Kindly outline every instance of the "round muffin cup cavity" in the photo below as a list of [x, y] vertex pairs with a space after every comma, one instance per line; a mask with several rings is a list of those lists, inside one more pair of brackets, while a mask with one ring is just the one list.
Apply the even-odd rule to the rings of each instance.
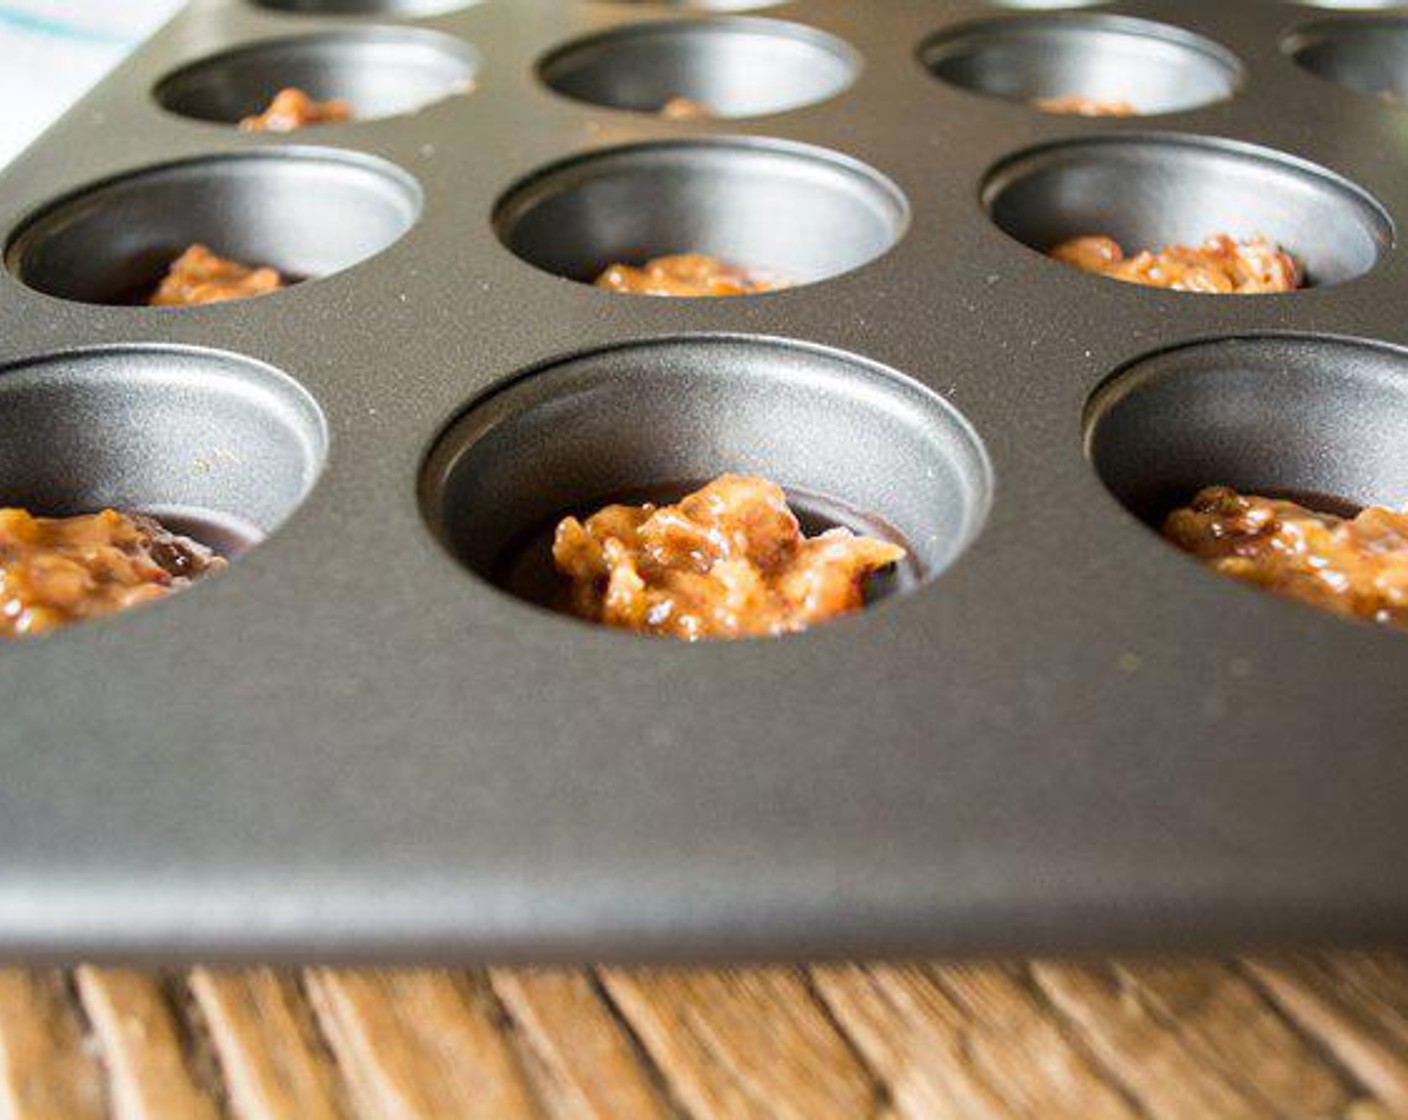
[[569, 98], [602, 106], [653, 114], [674, 98], [684, 97], [715, 117], [736, 118], [776, 113], [823, 101], [850, 86], [860, 65], [854, 50], [835, 37], [797, 24], [761, 19], [710, 19], [636, 25], [576, 40], [551, 52], [539, 65], [539, 76], [547, 86]]
[[1242, 66], [1231, 53], [1212, 41], [1166, 24], [1122, 16], [1080, 14], [1014, 17], [969, 23], [932, 37], [920, 49], [921, 60], [934, 76], [949, 84], [983, 95], [1024, 102], [1047, 98], [1079, 97], [1097, 102], [1126, 104], [1137, 115], [1177, 112], [1232, 97], [1242, 81]]
[[1402, 0], [1293, 0], [1297, 4], [1307, 7], [1353, 12], [1357, 11], [1370, 12], [1402, 7]]
[[785, 341], [709, 336], [634, 343], [570, 358], [537, 370], [471, 406], [434, 444], [423, 470], [420, 497], [427, 524], [452, 554], [479, 578], [538, 606], [548, 606], [561, 583], [552, 570], [552, 528], [564, 515], [586, 515], [613, 501], [672, 500], [724, 473], [759, 475], [783, 486], [810, 535], [838, 525], [903, 544], [910, 554], [898, 571], [875, 582], [871, 597], [912, 589], [942, 573], [977, 534], [991, 501], [992, 481], [987, 457], [976, 434], [951, 406], [915, 382], [857, 357]]
[[1199, 342], [1156, 353], [1129, 364], [1096, 391], [1086, 411], [1086, 445], [1089, 459], [1106, 487], [1134, 515], [1157, 529], [1167, 514], [1206, 486], [1228, 486], [1244, 493], [1287, 497], [1333, 514], [1372, 503], [1402, 510], [1408, 503], [1408, 459], [1399, 452], [1408, 429], [1408, 350], [1368, 341], [1292, 335], [1263, 335]]
[[1393, 104], [1408, 104], [1408, 17], [1376, 17], [1372, 18], [1326, 20], [1301, 27], [1287, 35], [1281, 45], [1296, 64], [1310, 73], [1357, 93]]
[[1110, 0], [992, 0], [996, 7], [1020, 11], [1030, 11], [1045, 12], [1075, 10], [1099, 6]]
[[474, 6], [481, 0], [250, 0], [255, 6], [272, 11], [319, 16], [376, 16], [406, 18], [419, 18], [443, 15]]
[[22, 507], [37, 516], [58, 517], [110, 509], [153, 514], [166, 525], [230, 557], [259, 542], [293, 513], [320, 475], [326, 454], [327, 432], [319, 406], [294, 380], [261, 363], [218, 351], [172, 347], [124, 347], [37, 357], [0, 369], [0, 506]]
[[854, 270], [886, 252], [899, 240], [908, 224], [908, 206], [898, 188], [882, 175], [847, 157], [822, 149], [783, 142], [730, 139], [650, 143], [605, 150], [549, 167], [514, 186], [496, 206], [495, 225], [503, 244], [525, 261], [550, 273], [589, 284], [613, 263], [638, 264], [655, 257], [682, 252], [701, 252], [793, 286], [821, 280]]
[[350, 104], [354, 120], [363, 121], [407, 114], [470, 88], [479, 63], [474, 49], [454, 37], [425, 29], [379, 27], [277, 38], [240, 47], [190, 63], [162, 79], [153, 93], [159, 104], [173, 113], [208, 122], [236, 124], [265, 110], [279, 90], [296, 87], [318, 101], [344, 100]]
[[1130, 253], [1177, 243], [1197, 245], [1215, 233], [1241, 238], [1264, 237], [1293, 256], [1303, 271], [1305, 286], [1324, 286], [1351, 280], [1370, 271], [1392, 242], [1393, 226], [1385, 210], [1367, 193], [1331, 171], [1291, 156], [1238, 142], [1182, 136], [1115, 136], [1059, 142], [1023, 152], [1002, 162], [987, 177], [981, 195], [992, 222], [1010, 236], [1043, 254], [1066, 239], [1093, 234], [1108, 235]]
[[275, 267], [289, 281], [321, 278], [346, 269], [394, 244], [416, 221], [421, 207], [420, 189], [408, 175], [374, 158], [301, 149], [295, 152], [266, 152], [207, 157], [140, 170], [85, 188], [43, 209], [23, 224], [6, 249], [9, 270], [28, 287], [64, 299], [97, 304], [142, 304], [174, 259], [194, 243], [204, 244], [218, 254], [249, 265]]
[[623, 3], [643, 8], [654, 7], [687, 12], [735, 13], [761, 10], [780, 6], [788, 0], [614, 0], [614, 2]]

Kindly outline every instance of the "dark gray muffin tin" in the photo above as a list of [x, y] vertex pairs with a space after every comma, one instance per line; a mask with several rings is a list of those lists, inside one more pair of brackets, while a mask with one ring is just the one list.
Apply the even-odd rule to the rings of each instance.
[[[1374, 95], [1408, 70], [1408, 45], [1343, 29], [1378, 19], [1265, 0], [1111, 4], [1058, 13], [1020, 12], [970, 0], [799, 0], [740, 15], [607, 0], [490, 0], [464, 9], [413, 0], [304, 0], [199, 0], [0, 178], [0, 361], [0, 501], [54, 514], [111, 505], [157, 510], [224, 543], [267, 538], [218, 577], [152, 608], [0, 650], [0, 944], [8, 957], [626, 959], [1182, 948], [1316, 940], [1382, 941], [1408, 933], [1408, 638], [1265, 596], [1211, 575], [1141, 525], [1211, 482], [1408, 504], [1408, 270], [1394, 231], [1408, 216], [1408, 111]], [[512, 549], [557, 514], [639, 486], [705, 478], [729, 469], [767, 473], [816, 506], [905, 537], [915, 561], [865, 614], [785, 640], [690, 646], [591, 628], [492, 587]], [[1070, 271], [1034, 251], [1072, 233], [1107, 231], [1136, 246], [1219, 232], [1267, 234], [1302, 255], [1312, 288], [1285, 296], [1211, 298], [1141, 289]], [[774, 268], [799, 286], [755, 299], [674, 301], [614, 296], [577, 282], [607, 263], [688, 247]], [[260, 299], [184, 311], [121, 306], [190, 240], [312, 280]], [[221, 123], [257, 109], [270, 80], [356, 95], [378, 120], [258, 137]], [[1159, 115], [1102, 121], [1042, 115], [1025, 98], [1127, 89]], [[715, 99], [731, 119], [670, 123], [637, 111], [672, 93]]]

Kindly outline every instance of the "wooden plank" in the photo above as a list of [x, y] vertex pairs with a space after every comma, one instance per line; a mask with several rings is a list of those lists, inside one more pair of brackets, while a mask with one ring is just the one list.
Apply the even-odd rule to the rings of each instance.
[[104, 1115], [105, 1105], [101, 1074], [96, 1062], [85, 1050], [81, 1022], [67, 995], [62, 973], [0, 970], [0, 1115], [10, 1120], [86, 1120]]
[[1154, 1019], [1163, 1024], [1162, 1044], [1187, 1055], [1187, 1061], [1218, 1073], [1246, 1099], [1248, 1109], [1260, 1115], [1275, 1114], [1337, 1116], [1347, 1112], [1362, 1093], [1318, 1053], [1245, 977], [1225, 965], [1187, 961], [1150, 961], [1116, 965], [1116, 972]]
[[193, 1056], [183, 1042], [176, 1018], [156, 978], [126, 969], [100, 969], [84, 966], [77, 971], [78, 990], [100, 1048], [108, 1076], [113, 1115], [119, 1120], [207, 1120], [220, 1114], [214, 1097], [200, 1082]]
[[1235, 1120], [1278, 1114], [1286, 1110], [1305, 1116], [1338, 1115], [1358, 1094], [1296, 1037], [1274, 1009], [1225, 965], [1206, 963], [1195, 965], [1150, 963], [1138, 965], [1034, 964], [1033, 976], [1061, 1013], [1068, 1017], [1083, 1043], [1152, 1117], [1214, 1116]]
[[346, 1114], [335, 1069], [319, 1049], [309, 1013], [293, 980], [267, 969], [230, 972], [198, 968], [190, 976], [190, 989], [210, 1029], [212, 1042], [219, 1059], [233, 1113], [244, 1120], [333, 1120]]
[[1408, 1018], [1408, 955], [1386, 952], [1343, 952], [1316, 958], [1326, 964], [1340, 977], [1345, 989], [1350, 992], [1374, 995], [1373, 1005], [1376, 1009], [1381, 1027], [1396, 1038], [1402, 1039]]
[[630, 1041], [600, 997], [588, 972], [563, 970], [491, 970], [492, 987], [516, 1024], [527, 1067], [550, 1116], [575, 1120], [659, 1120], [669, 1115]]
[[[110, 1106], [119, 1120], [215, 1117], [227, 1106], [242, 1120], [355, 1116], [391, 1120], [458, 1118], [585, 1120], [884, 1117], [930, 1120], [983, 1115], [1083, 1120], [1287, 1115], [1372, 1120], [1408, 1115], [1408, 957], [1394, 954], [1293, 955], [1224, 965], [1196, 962], [815, 968], [716, 972], [607, 970], [600, 985], [583, 971], [495, 971], [489, 974], [312, 971], [307, 982], [317, 1008], [316, 1022], [293, 977], [262, 970], [230, 974], [197, 969], [188, 982], [195, 1009], [155, 978], [123, 970], [80, 969], [81, 1010], [59, 973], [0, 971], [0, 1116], [7, 1120], [90, 1120]], [[83, 1010], [93, 1025], [91, 1044], [84, 1041]]]
[[1127, 1120], [1136, 1114], [1117, 1089], [1106, 1083], [1101, 1071], [1066, 1038], [1057, 1019], [1011, 969], [993, 965], [928, 970], [920, 966], [838, 966], [812, 969], [817, 989], [891, 1093], [897, 1114], [915, 1120], [954, 1120], [976, 1116], [1080, 1117], [1084, 1120]]
[[781, 1120], [824, 1120], [834, 1117], [850, 1120], [881, 1115], [885, 1099], [825, 1011], [813, 998], [802, 975], [791, 969], [757, 969], [742, 971], [629, 971], [613, 969], [601, 973], [607, 991], [653, 1060], [674, 1099], [693, 1117], [723, 1120], [766, 1117]]
[[1398, 954], [1342, 954], [1331, 957], [1300, 955], [1244, 961], [1247, 971], [1294, 1022], [1397, 1115], [1408, 1115], [1408, 961]]
[[342, 971], [314, 969], [307, 974], [308, 990], [319, 1021], [347, 1081], [359, 1115], [384, 1120], [476, 1120], [519, 1120], [539, 1114], [497, 1017], [484, 979], [468, 974], [396, 970]]

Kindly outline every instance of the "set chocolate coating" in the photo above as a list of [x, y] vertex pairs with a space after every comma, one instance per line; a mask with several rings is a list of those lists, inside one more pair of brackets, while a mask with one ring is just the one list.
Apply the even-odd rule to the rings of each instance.
[[[0, 182], [7, 269], [0, 290], [0, 501], [54, 514], [99, 507], [196, 509], [267, 538], [220, 577], [153, 608], [2, 653], [0, 945], [14, 956], [159, 952], [169, 956], [330, 957], [398, 951], [443, 958], [623, 957], [1192, 946], [1277, 937], [1388, 937], [1408, 927], [1403, 689], [1408, 642], [1214, 579], [1142, 526], [1207, 483], [1317, 492], [1401, 507], [1408, 498], [1408, 387], [1397, 227], [1408, 211], [1403, 109], [1299, 68], [1282, 40], [1328, 13], [1276, 0], [1117, 4], [1040, 16], [972, 2], [802, 0], [735, 17], [609, 0], [495, 0], [411, 19], [409, 7], [327, 16], [311, 1], [199, 3], [75, 109]], [[902, 589], [862, 615], [788, 639], [702, 649], [634, 639], [537, 610], [492, 586], [503, 551], [550, 515], [648, 484], [727, 472], [758, 474], [892, 524], [918, 565]], [[698, 20], [803, 28], [805, 41], [844, 44], [850, 83], [784, 110], [678, 122], [553, 92], [537, 65], [584, 38]], [[1039, 113], [1023, 99], [1083, 89], [981, 94], [936, 78], [922, 61], [934, 42], [976, 22], [1058, 21], [1106, 35], [1132, 17], [1178, 27], [1177, 43], [1216, 44], [1227, 96], [1175, 98], [1153, 117], [1087, 120]], [[330, 36], [317, 65], [336, 70], [339, 46], [403, 33], [472, 67], [472, 84], [417, 111], [276, 136], [180, 115], [153, 94], [203, 60], [273, 40]], [[1303, 257], [1308, 291], [1215, 299], [1137, 288], [1068, 270], [1041, 253], [1061, 238], [1095, 231], [1133, 246], [1261, 234]], [[784, 291], [725, 301], [617, 297], [584, 284], [605, 264], [685, 249], [767, 266], [799, 282]], [[186, 311], [118, 305], [120, 296], [193, 242], [309, 280], [264, 297]], [[78, 679], [101, 683], [54, 705], [55, 689]]]

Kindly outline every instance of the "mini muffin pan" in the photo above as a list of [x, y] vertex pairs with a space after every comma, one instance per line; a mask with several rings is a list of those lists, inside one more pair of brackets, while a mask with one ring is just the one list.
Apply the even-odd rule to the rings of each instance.
[[[1408, 635], [1331, 617], [1214, 576], [1150, 529], [1205, 484], [1408, 505], [1408, 269], [1396, 232], [1408, 218], [1408, 11], [1341, 12], [1276, 0], [1004, 6], [971, 0], [809, 0], [768, 4], [571, 0], [198, 0], [5, 172], [0, 183], [0, 501], [49, 515], [114, 507], [152, 511], [237, 556], [228, 571], [151, 607], [0, 649], [0, 949], [10, 958], [569, 960], [1207, 948], [1321, 940], [1382, 941], [1408, 934]], [[689, 645], [596, 628], [545, 609], [546, 535], [556, 517], [628, 494], [676, 489], [733, 470], [782, 482], [812, 525], [843, 523], [906, 541], [911, 555], [861, 614], [787, 639]], [[1283, 296], [1207, 297], [1128, 286], [1056, 264], [1042, 253], [1061, 238], [1098, 231], [1137, 248], [1221, 232], [1276, 240], [1300, 257], [1309, 287]], [[607, 264], [691, 249], [777, 274], [792, 286], [753, 298], [672, 300], [609, 294], [586, 283]], [[146, 308], [140, 296], [192, 241], [298, 281], [275, 295], [193, 309]], [[351, 99], [366, 119], [277, 136], [236, 128], [283, 84]], [[1147, 116], [1091, 119], [1041, 113], [1028, 99], [1067, 94], [1132, 101]], [[663, 120], [650, 110], [675, 94], [715, 103], [716, 120]]]

